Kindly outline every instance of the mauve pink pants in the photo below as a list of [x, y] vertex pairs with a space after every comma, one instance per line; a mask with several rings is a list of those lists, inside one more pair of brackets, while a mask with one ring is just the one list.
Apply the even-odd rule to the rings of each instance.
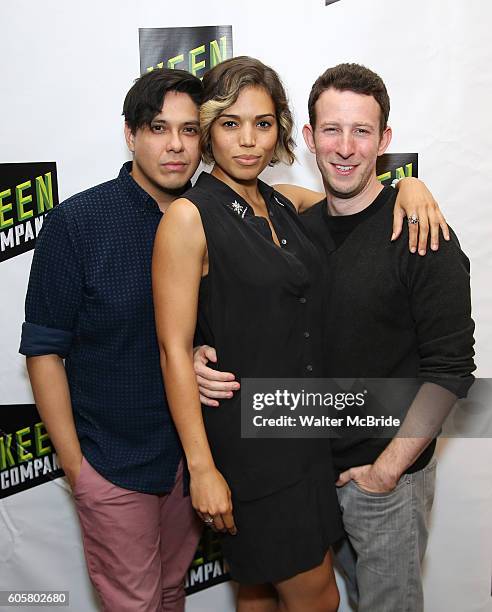
[[103, 611], [111, 612], [183, 612], [185, 599], [184, 582], [186, 572], [192, 560], [201, 534], [202, 526], [191, 505], [190, 497], [183, 497], [183, 466], [180, 462], [174, 488], [169, 494], [161, 496], [130, 491], [114, 485], [101, 476], [84, 458], [73, 493], [82, 529], [84, 549], [90, 577], [101, 599]]

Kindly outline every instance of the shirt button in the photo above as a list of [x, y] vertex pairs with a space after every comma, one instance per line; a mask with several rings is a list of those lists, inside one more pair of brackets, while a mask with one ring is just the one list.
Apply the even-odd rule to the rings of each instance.
[[299, 300], [300, 303], [305, 304], [307, 301], [308, 300], [304, 297], [300, 297]]
[[306, 370], [310, 372], [314, 371], [313, 370], [313, 366], [311, 364], [307, 364], [309, 365], [306, 365]]
[[282, 239], [281, 242], [282, 245], [287, 245], [287, 241], [286, 239]]
[[305, 331], [303, 335], [304, 335], [304, 338], [308, 339], [310, 337], [310, 333], [307, 331]]

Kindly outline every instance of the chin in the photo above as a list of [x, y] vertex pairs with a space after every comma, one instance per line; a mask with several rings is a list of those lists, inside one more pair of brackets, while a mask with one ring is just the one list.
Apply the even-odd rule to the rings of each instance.
[[254, 180], [258, 177], [262, 170], [257, 167], [256, 168], [246, 169], [235, 170], [231, 175], [235, 180], [240, 181], [250, 181]]
[[183, 190], [187, 185], [189, 181], [189, 177], [183, 178], [181, 180], [161, 182], [159, 187], [164, 191], [170, 193], [179, 192]]
[[334, 196], [342, 199], [347, 198], [353, 197], [354, 193], [357, 189], [357, 184], [347, 185], [349, 184], [338, 184], [332, 181], [326, 181], [327, 188], [330, 193]]
[[334, 186], [330, 186], [330, 192], [333, 196], [343, 200], [353, 198], [357, 196], [361, 193], [361, 189], [356, 186], [352, 189], [344, 188], [346, 189], [338, 189]]

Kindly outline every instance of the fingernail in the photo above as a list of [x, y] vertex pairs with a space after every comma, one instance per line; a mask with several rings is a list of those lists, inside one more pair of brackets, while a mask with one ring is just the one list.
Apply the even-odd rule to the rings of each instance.
[[431, 247], [431, 249], [435, 251], [436, 250], [438, 250], [438, 245], [436, 244], [432, 244]]
[[426, 251], [421, 249], [420, 251], [419, 249], [419, 255], [424, 256], [426, 253]]
[[391, 241], [393, 241], [395, 239], [396, 235], [394, 232], [391, 237]]
[[234, 389], [239, 389], [240, 387], [239, 383], [235, 383], [234, 385]]
[[411, 253], [415, 253], [416, 252], [416, 248], [415, 247], [411, 247], [410, 250]]
[[446, 240], [450, 240], [450, 236], [448, 233], [445, 237]]

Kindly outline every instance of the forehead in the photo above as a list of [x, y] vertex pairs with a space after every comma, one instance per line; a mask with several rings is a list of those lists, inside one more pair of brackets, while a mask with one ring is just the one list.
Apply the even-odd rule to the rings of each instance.
[[332, 121], [337, 122], [345, 121], [371, 123], [378, 124], [380, 115], [380, 108], [378, 103], [373, 96], [349, 91], [342, 91], [331, 88], [322, 93], [318, 99], [315, 106], [317, 123], [328, 122]]
[[165, 94], [160, 112], [156, 115], [155, 119], [163, 120], [170, 123], [174, 122], [178, 123], [198, 121], [199, 115], [199, 109], [188, 93], [171, 91]]
[[251, 114], [255, 115], [259, 114], [270, 113], [275, 114], [275, 106], [272, 98], [266, 89], [260, 86], [248, 86], [241, 89], [241, 90], [236, 101], [229, 107], [222, 112], [226, 114]]

